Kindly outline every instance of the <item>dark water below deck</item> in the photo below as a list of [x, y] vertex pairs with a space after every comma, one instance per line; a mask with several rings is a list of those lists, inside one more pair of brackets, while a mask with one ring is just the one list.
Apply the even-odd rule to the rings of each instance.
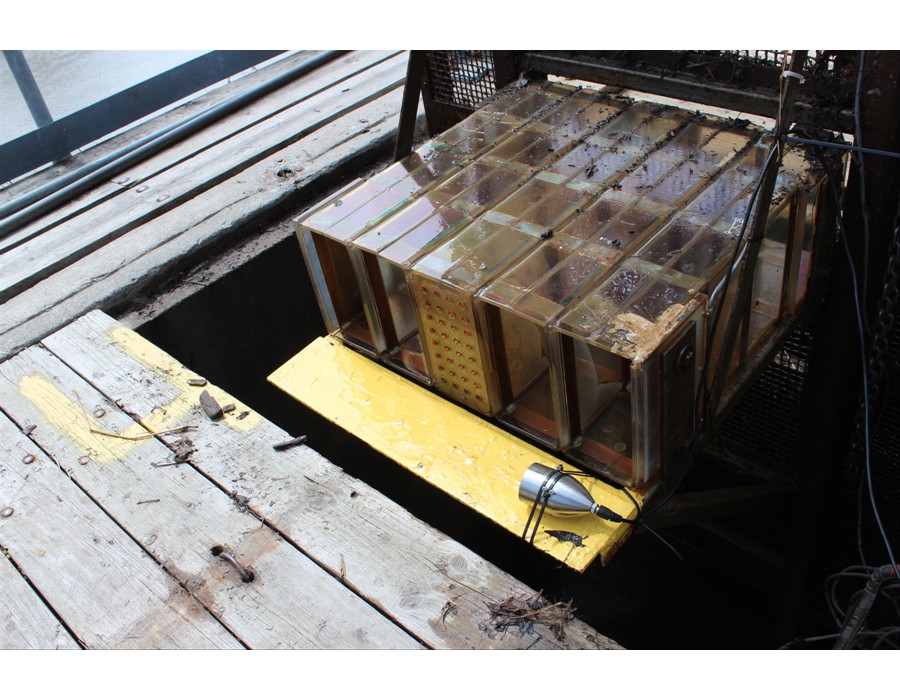
[[[775, 648], [788, 641], [771, 638], [778, 598], [744, 582], [743, 576], [728, 572], [725, 558], [715, 565], [706, 556], [712, 548], [699, 530], [690, 526], [666, 531], [686, 560], [680, 561], [649, 533], [633, 537], [604, 569], [597, 562], [582, 574], [571, 571], [389, 460], [267, 383], [268, 375], [325, 330], [296, 240], [288, 238], [136, 330], [142, 335], [294, 435], [308, 434], [310, 446], [356, 477], [364, 480], [405, 508], [554, 601], [573, 601], [579, 618], [630, 649], [744, 649]], [[732, 571], [741, 571], [741, 563], [731, 561]]]

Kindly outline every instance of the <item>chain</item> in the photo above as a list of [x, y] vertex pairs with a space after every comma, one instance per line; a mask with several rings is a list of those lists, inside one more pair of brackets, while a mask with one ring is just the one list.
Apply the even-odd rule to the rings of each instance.
[[[890, 253], [885, 274], [884, 290], [880, 299], [873, 336], [870, 345], [867, 366], [867, 376], [869, 387], [869, 402], [870, 408], [875, 405], [881, 389], [880, 383], [885, 374], [885, 357], [889, 350], [891, 336], [894, 326], [898, 299], [900, 299], [900, 222], [895, 227], [889, 249]], [[857, 411], [845, 477], [848, 482], [856, 482], [863, 459], [865, 435], [865, 407], [861, 401]]]

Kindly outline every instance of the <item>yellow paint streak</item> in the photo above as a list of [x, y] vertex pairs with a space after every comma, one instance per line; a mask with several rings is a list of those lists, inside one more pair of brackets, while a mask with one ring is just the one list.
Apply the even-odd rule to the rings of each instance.
[[[21, 378], [18, 383], [21, 394], [39, 410], [45, 421], [78, 450], [100, 465], [108, 465], [122, 460], [140, 441], [136, 441], [92, 433], [92, 429], [111, 433], [115, 431], [97, 421], [95, 417], [73, 397], [69, 397], [47, 378], [41, 375], [29, 375]], [[137, 423], [130, 423], [126, 429], [116, 434], [126, 437], [135, 437], [147, 434], [147, 430]]]
[[[347, 348], [334, 338], [318, 338], [270, 376], [269, 381], [398, 463], [520, 537], [532, 506], [518, 499], [518, 484], [527, 467], [536, 461], [552, 467], [560, 463], [558, 459]], [[630, 533], [630, 525], [609, 523], [591, 515], [572, 518], [544, 516], [533, 545], [580, 572], [599, 556], [605, 564]], [[581, 479], [597, 502], [628, 518], [633, 518], [637, 509], [621, 491], [594, 478]], [[561, 542], [545, 533], [545, 529], [567, 530], [586, 537], [583, 547], [574, 548], [570, 542]]]
[[[262, 420], [260, 415], [222, 390], [210, 384], [203, 387], [192, 386], [188, 381], [198, 375], [184, 367], [173, 358], [133, 331], [122, 326], [114, 326], [108, 333], [109, 340], [125, 354], [142, 365], [176, 390], [180, 394], [165, 406], [160, 406], [148, 415], [141, 418], [141, 422], [151, 431], [160, 431], [179, 427], [200, 404], [200, 394], [206, 389], [221, 406], [234, 402], [236, 410], [227, 414], [218, 422], [242, 434], [255, 429]], [[245, 411], [249, 414], [239, 421], [238, 416]]]

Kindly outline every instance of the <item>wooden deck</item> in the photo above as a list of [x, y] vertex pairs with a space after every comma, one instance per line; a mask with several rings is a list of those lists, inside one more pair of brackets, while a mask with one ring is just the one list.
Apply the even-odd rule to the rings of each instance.
[[[617, 648], [616, 644], [574, 618], [563, 625], [563, 638], [538, 615], [534, 623], [498, 630], [488, 604], [534, 599], [535, 592], [302, 445], [281, 450], [272, 449], [291, 437], [248, 407], [201, 379], [144, 339], [101, 312], [95, 310], [0, 365], [0, 510], [0, 573], [4, 592], [0, 606], [0, 648], [323, 648], [442, 649]], [[203, 390], [229, 411], [215, 421], [200, 407]], [[252, 574], [252, 582], [217, 552], [217, 546]]]
[[[127, 309], [141, 294], [150, 295], [176, 274], [257, 232], [261, 225], [286, 216], [325, 191], [355, 177], [392, 149], [406, 74], [407, 51], [353, 51], [276, 90], [135, 165], [0, 240], [0, 360], [5, 359], [95, 307], [114, 313]], [[123, 146], [194, 115], [219, 100], [235, 96], [306, 61], [317, 52], [301, 52], [193, 101], [73, 158], [66, 165], [56, 166], [0, 190], [0, 205]]]

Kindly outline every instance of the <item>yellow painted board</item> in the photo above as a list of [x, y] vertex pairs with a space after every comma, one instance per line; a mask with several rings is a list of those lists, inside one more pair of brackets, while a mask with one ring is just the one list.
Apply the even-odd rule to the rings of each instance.
[[[267, 378], [280, 389], [364, 441], [383, 454], [516, 535], [521, 536], [532, 506], [518, 498], [519, 481], [529, 465], [536, 462], [555, 467], [560, 460], [350, 349], [331, 336], [315, 340]], [[598, 556], [604, 565], [629, 535], [632, 525], [605, 521], [593, 515], [558, 517], [545, 514], [533, 545], [578, 571], [584, 571]], [[636, 507], [622, 491], [595, 478], [579, 478], [598, 503], [631, 520], [636, 515]], [[582, 548], [558, 540], [544, 530], [567, 530], [585, 537]]]

